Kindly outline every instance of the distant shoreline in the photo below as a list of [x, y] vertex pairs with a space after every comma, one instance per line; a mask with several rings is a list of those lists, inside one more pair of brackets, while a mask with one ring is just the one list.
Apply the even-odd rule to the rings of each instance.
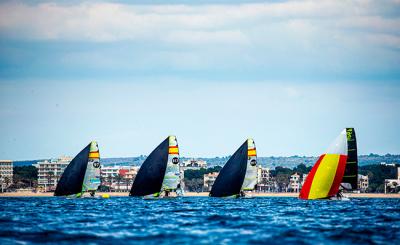
[[[44, 193], [40, 192], [35, 193], [33, 192], [9, 192], [5, 193], [0, 193], [0, 197], [52, 197], [54, 194], [51, 192]], [[347, 195], [351, 198], [400, 198], [400, 194], [394, 194], [372, 193], [351, 193], [353, 194], [348, 193]], [[283, 193], [253, 193], [253, 197], [290, 197], [297, 198], [299, 194], [295, 193], [281, 192]], [[127, 192], [98, 192], [97, 195], [107, 194], [111, 197], [124, 197], [124, 196], [128, 197], [129, 193]], [[207, 192], [186, 192], [184, 196], [187, 197], [206, 197], [210, 194]]]

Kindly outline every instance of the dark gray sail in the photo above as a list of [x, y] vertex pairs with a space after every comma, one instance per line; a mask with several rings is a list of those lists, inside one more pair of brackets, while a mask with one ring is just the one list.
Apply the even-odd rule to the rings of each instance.
[[57, 196], [61, 196], [72, 195], [77, 194], [82, 192], [82, 188], [89, 157], [90, 148], [90, 144], [84, 148], [69, 164], [64, 171], [57, 185], [54, 195]]
[[242, 145], [232, 156], [224, 166], [221, 170], [212, 187], [210, 194], [210, 196], [215, 197], [226, 197], [239, 194], [244, 181], [247, 166], [248, 150], [248, 141], [246, 140]]
[[[358, 162], [357, 147], [356, 136], [354, 128], [346, 128], [347, 139], [348, 153], [346, 165], [344, 175], [342, 181], [342, 183], [347, 183], [351, 185], [352, 190], [354, 190], [358, 189]], [[350, 189], [350, 188], [346, 188], [346, 189]]]
[[159, 193], [161, 189], [164, 177], [166, 170], [168, 160], [169, 140], [168, 136], [158, 147], [154, 149], [151, 153], [146, 159], [139, 170], [137, 175], [131, 188], [130, 196], [144, 196]]

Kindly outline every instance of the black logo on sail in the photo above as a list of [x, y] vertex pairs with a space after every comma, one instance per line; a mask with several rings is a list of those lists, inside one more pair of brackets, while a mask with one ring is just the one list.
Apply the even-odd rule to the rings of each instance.
[[93, 161], [93, 167], [95, 168], [99, 168], [100, 166], [100, 162], [99, 161], [95, 161], [94, 163]]
[[172, 163], [174, 164], [178, 164], [179, 162], [179, 158], [175, 157], [172, 159]]
[[258, 162], [254, 159], [253, 158], [250, 162], [251, 167], [252, 166], [255, 166], [257, 163]]

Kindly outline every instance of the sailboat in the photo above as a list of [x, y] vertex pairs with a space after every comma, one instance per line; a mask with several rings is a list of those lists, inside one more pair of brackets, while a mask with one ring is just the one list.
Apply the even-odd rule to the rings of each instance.
[[132, 185], [129, 196], [132, 196], [150, 198], [169, 197], [171, 192], [175, 192], [178, 193], [181, 186], [181, 179], [179, 165], [179, 151], [177, 139], [175, 136], [169, 136], [159, 145], [153, 150], [143, 163]]
[[88, 145], [77, 155], [73, 159], [66, 168], [63, 173], [57, 185], [54, 195], [57, 196], [82, 197], [84, 193], [88, 193], [93, 197], [100, 184], [100, 158], [98, 146], [97, 142], [93, 141]]
[[346, 128], [339, 135], [325, 153], [320, 156], [308, 175], [300, 192], [299, 199], [345, 199], [342, 194], [344, 190], [349, 191], [357, 189], [358, 164], [357, 149], [356, 136], [354, 128]]
[[210, 196], [215, 197], [244, 197], [248, 196], [248, 192], [254, 190], [257, 183], [257, 160], [256, 149], [255, 144], [253, 139], [247, 139], [231, 157], [224, 166], [221, 170], [214, 183], [210, 192]]

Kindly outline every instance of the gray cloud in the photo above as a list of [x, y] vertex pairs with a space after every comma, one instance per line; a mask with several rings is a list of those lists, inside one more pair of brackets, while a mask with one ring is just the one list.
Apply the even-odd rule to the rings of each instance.
[[[260, 37], [251, 34], [265, 28], [278, 27], [280, 32], [289, 34], [293, 31], [300, 33], [313, 31], [311, 38], [316, 38], [327, 33], [333, 36], [347, 36], [359, 40], [371, 35], [376, 37], [371, 44], [378, 42], [382, 33], [386, 36], [380, 44], [392, 47], [399, 48], [398, 38], [400, 34], [400, 19], [398, 15], [393, 16], [393, 9], [400, 9], [399, 1], [289, 1], [276, 3], [267, 3], [215, 5], [131, 5], [118, 3], [84, 2], [74, 5], [69, 5], [46, 2], [30, 5], [19, 2], [8, 2], [0, 4], [0, 31], [3, 37], [12, 37], [24, 39], [55, 40], [82, 40], [100, 42], [109, 42], [123, 40], [149, 40], [163, 42], [191, 43], [195, 45], [201, 43], [234, 43], [239, 44], [259, 41]], [[355, 33], [349, 33], [350, 29]]]

